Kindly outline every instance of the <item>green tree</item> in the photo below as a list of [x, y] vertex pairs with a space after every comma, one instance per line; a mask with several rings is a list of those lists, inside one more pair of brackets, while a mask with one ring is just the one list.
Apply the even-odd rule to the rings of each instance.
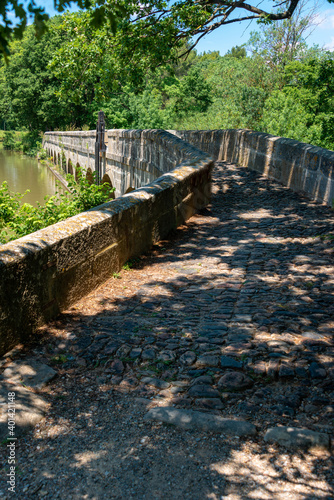
[[[135, 49], [139, 52], [155, 49], [157, 59], [164, 59], [171, 46], [179, 45], [182, 40], [187, 40], [191, 37], [195, 37], [194, 46], [200, 38], [227, 24], [255, 19], [267, 22], [290, 18], [302, 0], [288, 0], [284, 2], [285, 10], [281, 8], [282, 4], [272, 1], [266, 9], [255, 0], [247, 2], [236, 0], [199, 0], [181, 0], [175, 1], [147, 0], [143, 3], [139, 0], [73, 0], [79, 7], [90, 10], [92, 24], [99, 26], [104, 25], [107, 20], [113, 34], [121, 28], [125, 37], [127, 45], [131, 50]], [[43, 6], [34, 0], [28, 0], [26, 9], [16, 0], [2, 0], [0, 8], [1, 23], [0, 34], [0, 49], [4, 55], [9, 54], [9, 42], [12, 36], [21, 37], [30, 17], [34, 20], [35, 28], [38, 35], [45, 31], [48, 17]], [[55, 9], [61, 12], [71, 4], [70, 0], [54, 0]], [[9, 15], [14, 11], [19, 23], [14, 26]], [[155, 44], [157, 35], [160, 39], [159, 52]]]
[[194, 113], [181, 120], [179, 126], [183, 128], [200, 128], [204, 129], [223, 128], [257, 128], [262, 118], [263, 103], [274, 85], [272, 81], [272, 73], [262, 58], [234, 58], [229, 55], [216, 57], [210, 60], [205, 56], [199, 58], [196, 65], [201, 71], [210, 88], [210, 97], [212, 102], [206, 111]]
[[334, 149], [334, 128], [333, 124], [334, 118], [333, 108], [334, 102], [334, 61], [332, 53], [327, 53], [327, 58], [303, 61], [295, 61], [285, 66], [282, 76], [283, 87], [274, 91], [268, 98], [265, 104], [263, 115], [262, 129], [273, 134], [292, 138], [330, 149]]
[[226, 54], [227, 56], [234, 57], [240, 59], [247, 57], [247, 53], [245, 48], [242, 44], [242, 46], [236, 46], [231, 48]]
[[277, 23], [269, 25], [262, 25], [260, 31], [252, 33], [248, 44], [253, 54], [259, 55], [267, 60], [270, 65], [274, 68], [279, 68], [290, 62], [303, 56], [307, 50], [306, 40], [312, 31], [313, 26], [316, 22], [317, 12], [317, 5], [309, 7], [308, 0], [301, 0], [295, 10], [294, 15], [290, 18], [278, 21]]
[[62, 102], [57, 95], [61, 84], [48, 67], [58, 47], [62, 45], [68, 36], [65, 30], [59, 29], [62, 19], [58, 16], [49, 21], [47, 32], [38, 41], [34, 34], [34, 28], [31, 26], [26, 29], [22, 41], [16, 41], [11, 44], [12, 53], [9, 64], [3, 69], [2, 76], [4, 80], [0, 79], [0, 83], [5, 87], [5, 96], [0, 101], [0, 111], [2, 116], [9, 116], [12, 125], [18, 128], [26, 128], [30, 132], [50, 130], [67, 126], [72, 123], [76, 126], [82, 126], [87, 122], [87, 104], [77, 103], [69, 100]]

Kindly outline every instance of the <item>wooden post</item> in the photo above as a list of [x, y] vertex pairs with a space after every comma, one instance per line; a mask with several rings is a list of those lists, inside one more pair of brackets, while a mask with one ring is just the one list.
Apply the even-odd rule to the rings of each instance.
[[99, 186], [104, 174], [106, 149], [105, 138], [105, 120], [103, 111], [99, 111], [98, 115], [98, 119], [96, 131], [95, 154], [95, 163], [96, 181]]

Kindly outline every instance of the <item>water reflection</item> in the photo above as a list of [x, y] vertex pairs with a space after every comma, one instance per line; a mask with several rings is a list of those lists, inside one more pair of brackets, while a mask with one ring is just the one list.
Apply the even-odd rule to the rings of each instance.
[[3, 181], [7, 181], [11, 191], [19, 192], [23, 193], [27, 189], [31, 190], [22, 200], [35, 206], [37, 201], [43, 204], [45, 195], [53, 195], [56, 190], [56, 180], [54, 176], [46, 166], [39, 163], [36, 159], [27, 157], [10, 151], [0, 150], [0, 185]]

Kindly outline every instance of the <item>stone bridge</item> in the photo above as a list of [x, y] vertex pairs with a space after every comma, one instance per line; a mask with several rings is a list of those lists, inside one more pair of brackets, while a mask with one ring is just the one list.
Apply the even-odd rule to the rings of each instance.
[[[186, 149], [173, 141], [173, 134], [206, 153], [216, 160], [224, 160], [250, 168], [280, 182], [295, 191], [306, 194], [310, 199], [332, 206], [334, 198], [334, 152], [293, 140], [247, 130], [231, 130], [185, 131], [139, 130], [106, 130], [105, 135], [106, 152], [103, 158], [102, 182], [107, 182], [114, 187], [116, 198], [149, 183], [174, 168], [179, 163], [187, 158]], [[55, 164], [59, 164], [65, 173], [75, 174], [77, 166], [84, 170], [88, 179], [92, 180], [95, 169], [95, 151], [96, 131], [85, 132], [47, 132], [44, 137], [44, 147]]]
[[[105, 139], [107, 148], [103, 163], [102, 180], [110, 182], [116, 189], [117, 199], [3, 246], [0, 251], [0, 349], [3, 353], [19, 342], [23, 342], [42, 325], [96, 288], [118, 271], [127, 260], [146, 251], [156, 242], [162, 239], [210, 202], [213, 160], [223, 160], [256, 171], [321, 203], [331, 205], [334, 192], [333, 175], [334, 153], [323, 149], [270, 135], [240, 130], [194, 131], [128, 130], [107, 130]], [[60, 164], [65, 171], [75, 173], [79, 165], [90, 179], [94, 170], [95, 132], [50, 132], [45, 134], [44, 145], [55, 162]], [[221, 186], [222, 201], [229, 199]], [[246, 201], [249, 195], [246, 187], [245, 191]]]
[[[168, 132], [156, 130], [106, 130], [105, 135], [106, 153], [103, 155], [101, 181], [109, 183], [115, 190], [115, 196], [118, 197], [150, 183], [164, 174], [172, 170], [183, 161], [191, 159], [194, 152], [192, 148], [187, 147]], [[46, 132], [43, 145], [55, 164], [59, 165], [65, 173], [75, 174], [78, 166], [84, 171], [88, 180], [93, 181], [93, 172], [95, 172], [95, 150], [96, 132], [91, 130], [86, 132]]]

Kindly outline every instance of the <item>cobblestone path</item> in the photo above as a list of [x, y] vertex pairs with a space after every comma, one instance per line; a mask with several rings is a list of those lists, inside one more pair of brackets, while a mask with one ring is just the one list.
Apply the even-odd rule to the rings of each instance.
[[333, 239], [333, 212], [329, 208], [310, 203], [280, 185], [259, 177], [256, 173], [218, 162], [215, 172], [212, 206], [206, 212], [192, 218], [187, 227], [182, 228], [171, 242], [163, 242], [154, 253], [135, 265], [133, 270], [124, 273], [118, 284], [113, 279], [87, 300], [83, 299], [68, 316], [71, 332], [68, 347], [75, 360], [67, 362], [69, 366], [77, 362], [91, 366], [100, 363], [112, 383], [133, 389], [142, 396], [169, 398], [176, 406], [222, 410], [233, 413], [297, 418], [301, 422], [311, 414], [320, 425], [331, 425], [334, 408], [334, 352]]
[[[334, 390], [333, 210], [311, 202], [276, 183], [263, 178], [258, 173], [217, 161], [214, 172], [212, 205], [193, 218], [167, 241], [160, 242], [151, 252], [126, 266], [121, 272], [41, 331], [52, 334], [36, 350], [50, 365], [52, 361], [65, 381], [79, 376], [84, 391], [91, 376], [96, 387], [103, 387], [122, 397], [135, 398], [136, 404], [147, 401], [151, 404], [195, 409], [224, 416], [240, 417], [254, 423], [262, 433], [269, 427], [280, 425], [298, 427], [333, 434]], [[205, 489], [207, 496], [186, 493], [158, 495], [131, 493], [131, 488], [124, 496], [138, 498], [331, 498], [333, 490], [325, 489], [305, 494], [255, 494], [224, 496], [218, 486], [217, 492]], [[89, 402], [92, 396], [88, 391], [85, 396]], [[57, 380], [52, 390], [57, 392]]]

